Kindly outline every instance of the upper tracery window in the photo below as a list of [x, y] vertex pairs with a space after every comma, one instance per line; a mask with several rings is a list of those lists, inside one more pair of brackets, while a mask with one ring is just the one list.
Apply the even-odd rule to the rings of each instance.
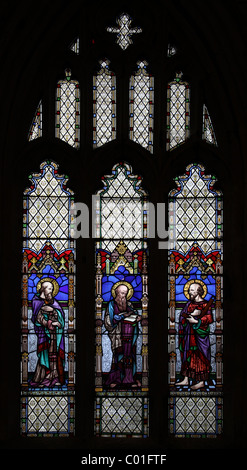
[[106, 28], [108, 32], [112, 33], [116, 33], [117, 35], [116, 43], [124, 50], [126, 50], [127, 49], [129, 45], [133, 43], [131, 37], [133, 34], [137, 34], [142, 32], [142, 28], [138, 27], [131, 28], [132, 19], [128, 14], [124, 13], [122, 13], [117, 19], [118, 27], [110, 26]]
[[42, 136], [42, 101], [41, 99], [37, 107], [28, 136], [28, 140], [31, 141], [37, 138]]
[[203, 106], [203, 122], [202, 137], [206, 142], [217, 146], [217, 142], [216, 137], [212, 123], [208, 110], [205, 104]]
[[93, 147], [99, 147], [115, 139], [116, 137], [116, 76], [109, 68], [110, 61], [106, 59], [99, 61], [100, 69], [93, 77]]
[[129, 101], [129, 131], [130, 139], [136, 142], [148, 150], [153, 154], [153, 124], [154, 102], [154, 78], [151, 74], [147, 72], [147, 67], [148, 63], [145, 61], [137, 61], [137, 70], [130, 78]]
[[61, 80], [57, 83], [56, 94], [56, 106], [55, 129], [55, 136], [64, 141], [73, 147], [79, 148], [80, 144], [80, 94], [79, 81], [71, 79], [71, 69], [65, 69], [65, 79]]
[[167, 150], [170, 150], [183, 143], [189, 137], [190, 131], [190, 89], [189, 85], [186, 81], [182, 81], [182, 72], [176, 74], [176, 76], [174, 80], [168, 84], [167, 91]]

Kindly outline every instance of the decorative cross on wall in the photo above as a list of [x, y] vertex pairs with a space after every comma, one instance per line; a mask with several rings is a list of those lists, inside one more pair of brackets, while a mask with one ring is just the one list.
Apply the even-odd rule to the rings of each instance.
[[127, 49], [128, 46], [134, 42], [130, 39], [133, 34], [140, 33], [142, 32], [142, 28], [138, 27], [132, 28], [130, 28], [132, 21], [131, 17], [127, 14], [126, 13], [122, 13], [116, 21], [118, 23], [119, 27], [106, 27], [107, 31], [113, 33], [117, 33], [117, 39], [116, 41], [123, 50]]

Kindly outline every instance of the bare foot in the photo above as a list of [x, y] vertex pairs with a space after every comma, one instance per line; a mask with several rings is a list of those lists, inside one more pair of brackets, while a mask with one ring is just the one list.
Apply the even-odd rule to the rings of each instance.
[[178, 386], [183, 385], [188, 385], [189, 381], [188, 383], [188, 377], [185, 377], [183, 381], [179, 382], [178, 382], [174, 385]]
[[192, 390], [196, 390], [200, 388], [204, 387], [204, 381], [202, 381], [192, 386], [191, 387]]
[[111, 383], [110, 385], [110, 389], [111, 387], [112, 389], [116, 387], [118, 385], [115, 383]]

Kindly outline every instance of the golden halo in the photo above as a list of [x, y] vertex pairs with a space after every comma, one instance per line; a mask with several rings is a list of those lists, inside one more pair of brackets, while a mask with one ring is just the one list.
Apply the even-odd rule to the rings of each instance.
[[184, 287], [184, 295], [188, 298], [186, 299], [190, 299], [189, 293], [189, 289], [192, 284], [199, 284], [201, 285], [203, 289], [203, 293], [202, 298], [204, 298], [206, 296], [207, 292], [207, 288], [206, 284], [202, 281], [197, 279], [194, 279], [187, 282]]
[[128, 301], [133, 295], [134, 290], [131, 284], [126, 281], [119, 281], [115, 283], [112, 288], [111, 291], [113, 298], [117, 297], [116, 296], [116, 292], [115, 292], [117, 288], [121, 285], [125, 285], [128, 289], [127, 298]]
[[42, 278], [37, 284], [37, 292], [39, 292], [43, 283], [45, 282], [49, 282], [53, 284], [53, 297], [54, 297], [58, 294], [59, 290], [59, 285], [56, 280], [52, 278], [46, 277], [47, 278]]

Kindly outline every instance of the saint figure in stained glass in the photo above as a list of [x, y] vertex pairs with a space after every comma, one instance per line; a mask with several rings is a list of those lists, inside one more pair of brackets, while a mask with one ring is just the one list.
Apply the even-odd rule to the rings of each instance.
[[63, 309], [55, 298], [56, 294], [58, 293], [59, 287], [58, 283], [53, 278], [43, 278], [38, 284], [37, 293], [33, 296], [32, 303], [32, 316], [31, 320], [34, 325], [35, 332], [37, 336], [37, 352], [38, 360], [34, 376], [30, 383], [31, 387], [42, 387], [46, 386], [51, 387], [58, 385], [59, 386], [64, 384], [64, 365], [65, 349], [64, 336], [65, 314]]
[[209, 326], [213, 321], [211, 308], [212, 298], [207, 302], [203, 301], [207, 291], [206, 286], [202, 281], [197, 281], [192, 280], [187, 283], [184, 289], [188, 294], [189, 300], [181, 311], [179, 319], [179, 348], [181, 356], [181, 375], [185, 377], [182, 381], [177, 383], [178, 386], [183, 385], [189, 386], [189, 377], [197, 382], [191, 386], [192, 391], [204, 387], [205, 381], [209, 379], [211, 359], [209, 332]]
[[128, 301], [133, 292], [132, 284], [119, 282], [114, 285], [112, 290], [114, 299], [108, 303], [105, 316], [105, 326], [110, 338], [113, 357], [111, 370], [105, 383], [106, 385], [110, 385], [111, 388], [115, 388], [119, 384], [127, 384], [136, 387], [137, 385], [142, 386], [139, 380], [135, 381], [134, 378], [136, 370], [136, 343], [139, 331], [137, 324], [142, 318], [134, 308], [132, 303]]

